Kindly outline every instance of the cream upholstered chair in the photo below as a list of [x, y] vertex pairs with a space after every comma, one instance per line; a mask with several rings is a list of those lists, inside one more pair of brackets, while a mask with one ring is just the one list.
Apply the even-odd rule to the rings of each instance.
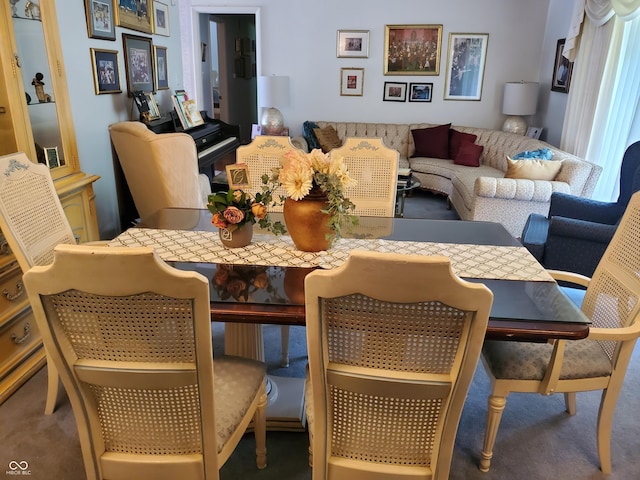
[[354, 478], [387, 478], [448, 479], [455, 437], [464, 401], [478, 361], [494, 295], [483, 285], [463, 281], [453, 274], [448, 258], [355, 251], [342, 266], [333, 270], [315, 271], [306, 276], [305, 285], [309, 375], [307, 412], [313, 459], [313, 479]]
[[395, 217], [395, 210], [397, 187], [397, 173], [399, 158], [398, 151], [385, 146], [381, 138], [366, 138], [348, 137], [341, 147], [332, 150], [330, 154], [342, 156], [351, 177], [357, 181], [356, 185], [348, 187], [345, 191], [345, 195], [356, 205], [355, 213], [362, 216]]
[[492, 385], [492, 391], [488, 401], [487, 425], [480, 463], [480, 470], [488, 471], [500, 422], [509, 392], [526, 392], [547, 395], [564, 392], [567, 413], [573, 415], [576, 411], [576, 391], [602, 390], [597, 426], [597, 442], [602, 472], [611, 473], [611, 454], [610, 450], [612, 421], [616, 404], [633, 348], [640, 333], [640, 235], [640, 193], [635, 193], [630, 201], [614, 236], [591, 279], [572, 273], [550, 271], [556, 279], [587, 286], [581, 309], [593, 321], [587, 339], [572, 341], [556, 341], [552, 344], [487, 341], [484, 346], [482, 358]]
[[[60, 243], [75, 244], [76, 239], [67, 219], [54, 186], [49, 169], [46, 165], [33, 163], [21, 152], [0, 157], [0, 228], [23, 273], [27, 272], [32, 266], [49, 264], [53, 259], [53, 248]], [[47, 354], [48, 386], [45, 408], [45, 414], [51, 414], [55, 409], [59, 388], [58, 372]]]
[[[301, 150], [293, 146], [289, 137], [283, 136], [256, 136], [250, 144], [238, 147], [236, 151], [236, 163], [243, 163], [248, 165], [251, 187], [246, 190], [253, 195], [262, 191], [263, 184], [261, 179], [263, 175], [271, 175], [273, 168], [280, 166], [280, 161], [287, 152], [294, 150]], [[281, 362], [281, 366], [285, 367], [289, 367], [289, 358], [288, 351], [290, 327], [287, 325], [281, 325], [281, 343], [282, 347]], [[280, 187], [273, 191], [274, 200], [285, 195], [285, 189]], [[282, 212], [282, 205], [276, 205], [274, 206], [269, 206], [269, 210], [275, 212]]]
[[207, 176], [199, 173], [197, 151], [193, 138], [185, 133], [170, 133], [156, 134], [150, 130], [142, 122], [126, 121], [109, 125], [110, 136], [139, 215], [144, 217], [164, 208], [206, 208], [208, 195], [211, 191], [211, 186]]
[[266, 429], [266, 373], [264, 363], [237, 357], [213, 356], [210, 323], [209, 282], [199, 273], [181, 271], [167, 265], [149, 248], [60, 246], [55, 249], [54, 261], [50, 266], [33, 268], [25, 275], [24, 280], [44, 342], [68, 392], [78, 429], [87, 479], [217, 479], [219, 469], [233, 452], [252, 419], [256, 438], [256, 461], [259, 468], [266, 467], [265, 433]]

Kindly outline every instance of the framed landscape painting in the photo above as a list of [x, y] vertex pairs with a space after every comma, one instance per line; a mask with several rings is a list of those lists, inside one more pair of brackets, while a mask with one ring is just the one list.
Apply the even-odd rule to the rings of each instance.
[[385, 25], [384, 63], [384, 75], [440, 75], [440, 56], [443, 25]]
[[127, 34], [123, 34], [123, 45], [128, 95], [131, 96], [134, 91], [150, 92], [154, 90], [154, 70], [152, 52], [152, 43], [150, 38]]
[[409, 92], [409, 102], [432, 102], [432, 95], [433, 83], [410, 83]]
[[447, 71], [444, 96], [444, 100], [481, 100], [481, 95], [489, 34], [450, 33], [447, 60]]

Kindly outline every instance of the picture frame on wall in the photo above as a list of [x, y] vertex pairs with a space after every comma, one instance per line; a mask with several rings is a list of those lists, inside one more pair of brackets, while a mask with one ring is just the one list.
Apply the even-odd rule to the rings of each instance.
[[445, 100], [481, 100], [484, 72], [486, 61], [489, 34], [469, 33], [449, 33], [449, 39], [444, 97]]
[[154, 33], [159, 35], [166, 36], [170, 36], [169, 13], [169, 9], [168, 5], [158, 1], [154, 1], [153, 6], [154, 11], [153, 13]]
[[553, 91], [564, 93], [568, 93], [569, 91], [573, 66], [573, 62], [570, 62], [567, 58], [562, 55], [566, 39], [558, 39], [557, 43], [551, 89]]
[[407, 86], [407, 82], [384, 82], [383, 101], [406, 102]]
[[155, 75], [155, 86], [157, 90], [169, 89], [168, 76], [167, 47], [157, 46], [154, 45], [154, 55], [155, 69], [154, 68]]
[[154, 69], [152, 53], [152, 42], [149, 37], [145, 37], [122, 33], [123, 43], [124, 58], [128, 95], [131, 96], [133, 91], [138, 91], [147, 92], [154, 91]]
[[369, 30], [337, 30], [337, 58], [368, 58], [369, 54]]
[[88, 32], [88, 36], [91, 38], [116, 41], [115, 22], [115, 17], [112, 0], [85, 0], [85, 10]]
[[440, 57], [443, 25], [385, 25], [384, 60], [384, 75], [440, 75]]
[[116, 7], [115, 12], [116, 25], [149, 34], [153, 33], [154, 23], [153, 18], [154, 0], [141, 1], [129, 0], [115, 0]]
[[363, 88], [364, 68], [341, 68], [340, 93], [341, 96], [363, 96]]
[[121, 93], [120, 75], [118, 58], [119, 52], [116, 50], [108, 50], [92, 48], [90, 50], [92, 63], [95, 95]]
[[433, 83], [410, 83], [409, 88], [409, 102], [432, 102], [432, 97]]

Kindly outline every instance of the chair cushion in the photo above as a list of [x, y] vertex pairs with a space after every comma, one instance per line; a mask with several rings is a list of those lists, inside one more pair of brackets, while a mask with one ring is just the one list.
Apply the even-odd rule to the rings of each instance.
[[449, 129], [449, 159], [455, 160], [461, 145], [464, 143], [469, 143], [473, 144], [477, 138], [477, 135], [469, 133], [465, 133], [454, 129]]
[[562, 161], [551, 161], [535, 159], [521, 160], [514, 160], [507, 155], [508, 168], [504, 178], [539, 180], [545, 180], [550, 181], [555, 179], [562, 166]]
[[[553, 350], [552, 344], [544, 343], [512, 342], [505, 341], [485, 341], [482, 354], [486, 365], [490, 372], [496, 379], [533, 380], [542, 381]], [[565, 349], [564, 360], [559, 379], [594, 378], [610, 375], [612, 369], [610, 359], [597, 341], [586, 339], [585, 340], [567, 341]]]
[[324, 153], [328, 153], [334, 148], [341, 147], [342, 143], [336, 131], [333, 126], [328, 126], [324, 128], [314, 128], [313, 131], [321, 148]]
[[480, 167], [480, 157], [483, 151], [484, 147], [470, 142], [463, 142], [460, 146], [454, 159], [454, 164], [459, 165], [474, 167]]
[[304, 121], [302, 128], [302, 133], [307, 143], [309, 150], [310, 151], [314, 149], [321, 148], [315, 135], [314, 129], [320, 127], [316, 123], [309, 121]]
[[218, 452], [223, 448], [240, 423], [254, 399], [265, 378], [266, 370], [264, 363], [245, 358], [229, 356], [214, 357], [215, 414]]
[[450, 124], [445, 124], [434, 127], [411, 130], [415, 146], [415, 151], [413, 157], [424, 157], [449, 159], [449, 134]]

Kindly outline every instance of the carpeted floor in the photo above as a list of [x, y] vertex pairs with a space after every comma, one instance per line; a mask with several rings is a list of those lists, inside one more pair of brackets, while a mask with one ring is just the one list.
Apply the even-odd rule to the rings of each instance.
[[[613, 475], [606, 477], [599, 470], [595, 429], [599, 400], [598, 392], [578, 394], [578, 414], [572, 418], [565, 413], [562, 395], [546, 397], [530, 394], [513, 394], [509, 397], [498, 436], [491, 471], [483, 474], [477, 468], [484, 429], [489, 384], [482, 367], [478, 368], [467, 399], [459, 427], [450, 478], [476, 480], [511, 479], [541, 480], [554, 479], [623, 480], [640, 478], [640, 406], [637, 400], [640, 381], [640, 354], [636, 348], [619, 400], [613, 427], [612, 444]], [[46, 389], [46, 368], [40, 371], [0, 407], [0, 469], [9, 472], [9, 462], [28, 462], [31, 480], [79, 480], [85, 478], [79, 442], [74, 420], [66, 395], [61, 395], [56, 411], [50, 417], [43, 414]], [[247, 435], [221, 471], [222, 480], [251, 479], [307, 480], [312, 477], [308, 462], [308, 438], [306, 433], [269, 432], [267, 437], [268, 467], [260, 471], [255, 468], [253, 435]], [[290, 345], [290, 368], [279, 368], [280, 332], [279, 326], [264, 326], [266, 359], [270, 374], [303, 377], [306, 363], [305, 327], [292, 327]], [[446, 210], [443, 197], [419, 192], [407, 200], [405, 215], [409, 217], [456, 218], [455, 212]], [[212, 323], [214, 351], [222, 351], [222, 324]]]

